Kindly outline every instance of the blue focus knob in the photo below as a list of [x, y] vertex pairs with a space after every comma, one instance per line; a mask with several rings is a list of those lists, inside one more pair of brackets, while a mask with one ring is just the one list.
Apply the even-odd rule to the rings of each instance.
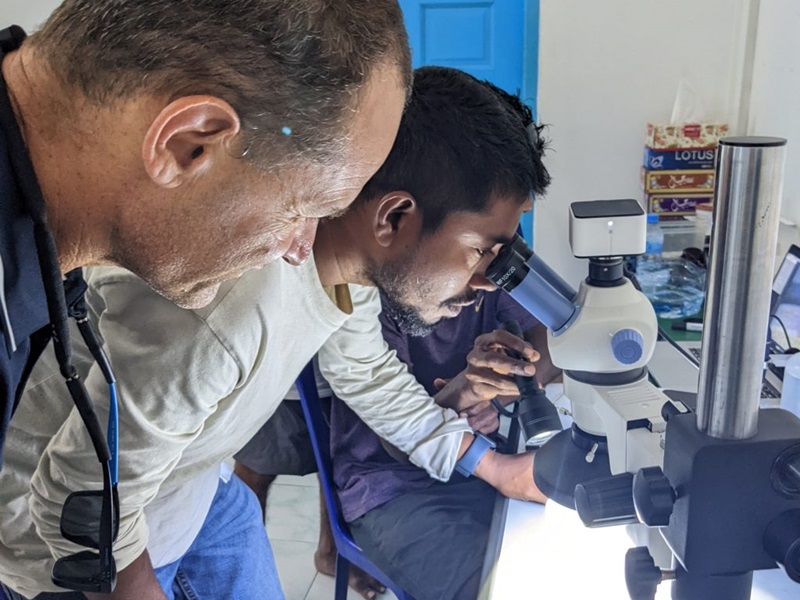
[[640, 360], [643, 354], [644, 341], [642, 335], [637, 331], [633, 329], [621, 329], [614, 334], [611, 341], [612, 349], [615, 357], [620, 363], [628, 365], [633, 364]]

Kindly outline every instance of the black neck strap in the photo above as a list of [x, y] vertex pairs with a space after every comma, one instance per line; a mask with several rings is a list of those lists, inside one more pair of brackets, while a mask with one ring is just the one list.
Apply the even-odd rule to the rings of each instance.
[[[67, 322], [68, 316], [63, 283], [54, 237], [47, 225], [47, 218], [44, 198], [20, 130], [16, 120], [4, 78], [0, 77], [0, 124], [8, 137], [10, 152], [9, 158], [16, 175], [25, 208], [34, 223], [34, 236], [48, 308], [54, 341], [54, 346], [62, 375], [68, 379], [75, 376], [75, 370], [71, 363], [71, 342]], [[0, 62], [6, 53], [18, 49], [25, 37], [24, 31], [16, 25], [0, 32]]]

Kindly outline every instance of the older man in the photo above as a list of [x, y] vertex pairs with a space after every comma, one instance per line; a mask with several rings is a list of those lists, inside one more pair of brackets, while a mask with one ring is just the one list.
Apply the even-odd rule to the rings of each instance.
[[[274, 571], [257, 501], [237, 478], [219, 480], [219, 463], [245, 443], [271, 415], [301, 369], [319, 349], [320, 367], [337, 396], [347, 402], [368, 425], [436, 479], [446, 479], [475, 440], [466, 419], [457, 415], [473, 403], [464, 386], [451, 385], [435, 404], [388, 347], [381, 334], [379, 288], [387, 295], [387, 305], [408, 324], [421, 327], [457, 313], [477, 298], [477, 290], [493, 288], [483, 272], [500, 247], [512, 238], [522, 211], [530, 207], [531, 191], [543, 189], [547, 178], [529, 122], [487, 85], [453, 69], [427, 68], [416, 73], [414, 89], [393, 151], [347, 214], [324, 222], [314, 246], [314, 259], [297, 267], [278, 261], [223, 285], [209, 306], [187, 311], [152, 292], [140, 279], [120, 269], [98, 269], [90, 275], [89, 305], [122, 382], [120, 418], [120, 526], [114, 549], [120, 571], [116, 598], [134, 590], [138, 598], [265, 598], [275, 591]], [[47, 576], [54, 559], [81, 549], [60, 536], [61, 505], [71, 491], [99, 486], [96, 461], [77, 414], [53, 397], [53, 367], [42, 364], [11, 427], [6, 470], [0, 478], [0, 580], [14, 592], [28, 598], [55, 591]], [[472, 458], [474, 473], [507, 495], [539, 501], [545, 499], [532, 480], [533, 455], [505, 456], [488, 452]], [[108, 413], [103, 376], [93, 367], [86, 378], [102, 417]], [[527, 361], [504, 356], [497, 359], [501, 371], [532, 374], [535, 368]], [[537, 356], [529, 344], [509, 334], [497, 339], [530, 359]], [[415, 172], [413, 190], [400, 185], [407, 168]]]
[[66, 0], [37, 33], [27, 38], [17, 26], [0, 32], [0, 346], [0, 452], [8, 421], [33, 363], [54, 333], [64, 377], [74, 379], [66, 319], [84, 290], [79, 272], [62, 283], [62, 275], [86, 265], [115, 264], [133, 271], [160, 293], [184, 307], [201, 307], [213, 298], [221, 282], [281, 257], [296, 265], [309, 255], [318, 219], [343, 211], [390, 152], [410, 83], [409, 50], [397, 0], [292, 0], [193, 0]]

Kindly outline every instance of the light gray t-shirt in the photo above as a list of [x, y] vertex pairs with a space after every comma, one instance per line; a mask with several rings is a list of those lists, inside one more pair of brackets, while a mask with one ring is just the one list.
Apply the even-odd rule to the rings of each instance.
[[[119, 470], [120, 530], [114, 549], [118, 570], [127, 567], [149, 544], [148, 517], [159, 524], [170, 523], [170, 534], [153, 536], [164, 541], [151, 548], [156, 565], [170, 563], [185, 552], [198, 532], [216, 490], [219, 463], [243, 446], [272, 414], [303, 367], [319, 349], [320, 369], [337, 395], [347, 402], [369, 425], [437, 479], [447, 479], [455, 464], [462, 435], [470, 427], [452, 411], [436, 406], [384, 342], [378, 318], [380, 303], [375, 288], [350, 285], [351, 315], [339, 309], [320, 282], [312, 259], [298, 268], [279, 261], [224, 285], [211, 305], [199, 310], [183, 310], [154, 292], [129, 272], [114, 267], [90, 270], [87, 303], [113, 365], [120, 388]], [[73, 490], [102, 488], [101, 472], [89, 439], [60, 376], [50, 350], [36, 368], [9, 431], [4, 468], [0, 475], [0, 580], [28, 598], [41, 591], [60, 591], [49, 582], [54, 559], [83, 549], [60, 536], [59, 520], [64, 499]], [[77, 358], [102, 424], [108, 413], [108, 387], [76, 337]]]

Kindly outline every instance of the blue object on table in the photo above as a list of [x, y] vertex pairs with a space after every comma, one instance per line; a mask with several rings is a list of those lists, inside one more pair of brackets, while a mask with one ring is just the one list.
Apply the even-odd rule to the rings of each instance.
[[335, 600], [346, 600], [348, 587], [349, 565], [355, 565], [382, 583], [396, 595], [399, 600], [414, 600], [411, 596], [398, 587], [395, 583], [367, 558], [363, 551], [354, 541], [342, 513], [334, 487], [332, 463], [330, 453], [330, 428], [322, 412], [312, 363], [310, 362], [303, 370], [297, 380], [296, 384], [320, 476], [321, 485], [337, 552], [335, 572]]
[[653, 258], [646, 257], [637, 261], [636, 276], [643, 293], [651, 302], [658, 317], [662, 319], [676, 319], [688, 317], [697, 314], [701, 310], [705, 295], [706, 271], [689, 261], [679, 258], [675, 259]]

